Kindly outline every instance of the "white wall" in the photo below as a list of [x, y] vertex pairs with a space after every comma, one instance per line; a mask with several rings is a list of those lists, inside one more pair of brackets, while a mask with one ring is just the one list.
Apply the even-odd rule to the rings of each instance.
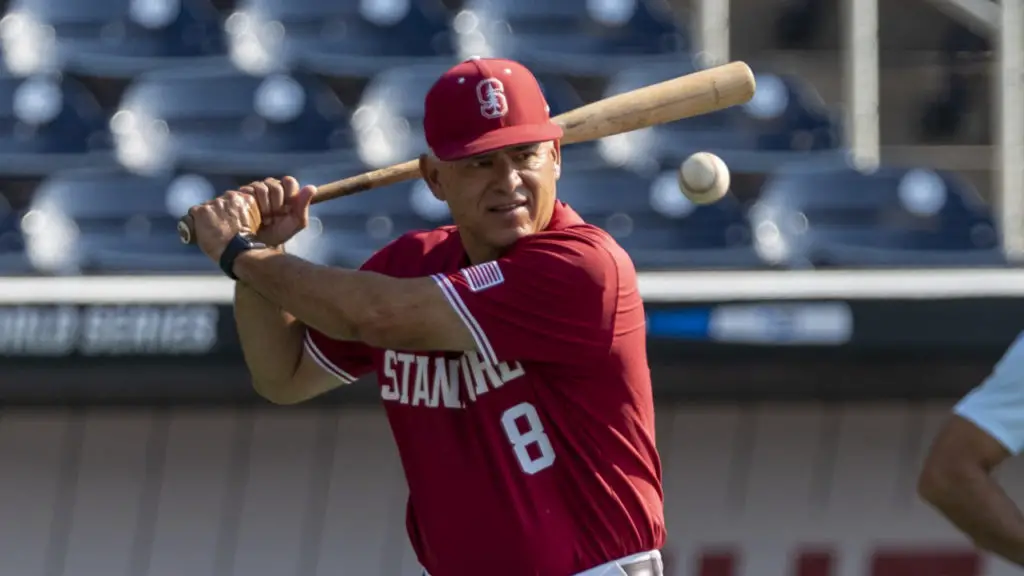
[[[417, 574], [404, 531], [404, 485], [385, 419], [378, 411], [316, 411], [273, 408], [259, 411], [210, 410], [55, 412], [0, 412], [0, 574], [16, 576], [240, 576]], [[907, 406], [888, 404], [826, 408], [811, 406], [664, 408], [658, 416], [659, 440], [663, 453], [674, 574], [708, 576], [799, 574], [803, 576], [863, 576], [893, 572], [868, 566], [878, 544], [970, 551], [966, 542], [914, 496], [915, 471], [923, 452], [949, 405]], [[1024, 499], [1024, 468], [1015, 461], [1004, 473], [1010, 493]], [[806, 561], [803, 572], [788, 567], [802, 547], [829, 553]], [[989, 560], [978, 573], [993, 576], [1018, 572]], [[904, 576], [960, 576], [949, 567], [940, 572], [920, 567]], [[733, 568], [708, 560], [717, 549], [732, 555]]]

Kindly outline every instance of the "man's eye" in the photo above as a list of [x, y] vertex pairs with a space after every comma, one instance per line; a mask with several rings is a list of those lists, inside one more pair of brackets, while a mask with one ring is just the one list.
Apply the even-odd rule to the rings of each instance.
[[528, 151], [530, 152], [525, 152], [519, 157], [519, 162], [531, 165], [531, 166], [536, 164], [543, 160], [543, 155], [538, 151]]

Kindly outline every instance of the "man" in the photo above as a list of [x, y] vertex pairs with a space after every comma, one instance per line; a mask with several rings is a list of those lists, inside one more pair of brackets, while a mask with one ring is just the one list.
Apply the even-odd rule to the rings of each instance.
[[991, 475], [994, 469], [1010, 457], [1019, 454], [1024, 446], [1024, 333], [1022, 333], [999, 361], [989, 377], [957, 403], [950, 418], [934, 440], [920, 475], [918, 488], [920, 495], [984, 550], [994, 553], [1024, 568], [1024, 515]]
[[[254, 183], [191, 210], [202, 250], [237, 281], [235, 309], [242, 346], [256, 389], [273, 402], [288, 404], [311, 398], [372, 371], [379, 376], [381, 393], [408, 483], [407, 531], [420, 563], [431, 576], [477, 576], [662, 575], [659, 549], [665, 542], [661, 465], [655, 444], [652, 390], [646, 356], [645, 316], [633, 265], [625, 252], [603, 231], [586, 223], [568, 206], [556, 200], [562, 129], [552, 122], [537, 79], [519, 63], [497, 59], [472, 59], [450, 68], [431, 88], [425, 102], [424, 132], [432, 154], [420, 158], [421, 175], [436, 197], [447, 203], [455, 225], [406, 234], [372, 256], [358, 271], [314, 265], [275, 249], [305, 226], [312, 189], [289, 178]], [[258, 230], [256, 240], [270, 248], [248, 242], [241, 234]]]

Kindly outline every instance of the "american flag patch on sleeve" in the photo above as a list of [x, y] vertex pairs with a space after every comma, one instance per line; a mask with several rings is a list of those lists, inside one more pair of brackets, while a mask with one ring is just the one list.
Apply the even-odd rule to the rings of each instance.
[[461, 274], [466, 280], [471, 291], [476, 292], [502, 284], [504, 279], [500, 266], [497, 262], [492, 261], [468, 267], [461, 270]]

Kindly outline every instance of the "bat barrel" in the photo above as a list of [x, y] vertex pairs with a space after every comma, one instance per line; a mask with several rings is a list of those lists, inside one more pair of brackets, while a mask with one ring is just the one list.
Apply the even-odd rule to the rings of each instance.
[[748, 102], [754, 95], [756, 84], [753, 72], [745, 62], [738, 61], [691, 73], [613, 96], [580, 107], [557, 116], [553, 120], [562, 126], [565, 134], [561, 142], [567, 144], [589, 141], [718, 111]]

